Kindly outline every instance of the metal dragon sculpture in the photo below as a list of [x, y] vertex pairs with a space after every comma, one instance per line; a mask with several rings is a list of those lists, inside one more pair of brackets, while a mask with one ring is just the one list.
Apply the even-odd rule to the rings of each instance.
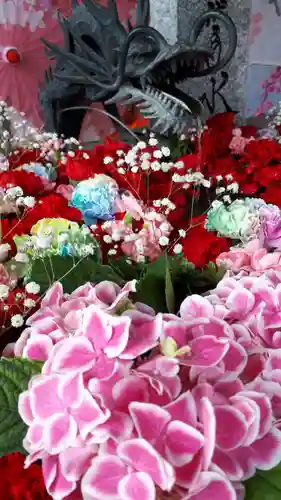
[[[43, 39], [49, 57], [55, 60], [55, 66], [50, 68], [45, 79], [45, 85], [41, 88], [40, 97], [47, 130], [78, 138], [85, 112], [85, 103], [102, 102], [107, 111], [118, 118], [118, 104], [137, 105], [143, 116], [149, 118], [152, 130], [162, 134], [170, 133], [181, 134], [185, 126], [189, 115], [201, 115], [202, 103], [178, 89], [178, 84], [190, 78], [206, 76], [223, 68], [230, 60], [235, 52], [237, 41], [236, 29], [230, 18], [218, 11], [209, 11], [200, 16], [193, 25], [187, 42], [170, 45], [160, 33], [149, 25], [149, 0], [137, 0], [136, 23], [134, 28], [129, 21], [127, 30], [120, 22], [115, 0], [108, 0], [108, 7], [103, 7], [94, 0], [85, 0], [80, 4], [73, 0], [72, 16], [67, 19], [60, 16], [65, 42], [62, 48], [53, 45]], [[228, 39], [224, 52], [215, 57], [213, 52], [204, 48], [195, 47], [204, 26], [212, 21], [219, 22], [226, 30]]]

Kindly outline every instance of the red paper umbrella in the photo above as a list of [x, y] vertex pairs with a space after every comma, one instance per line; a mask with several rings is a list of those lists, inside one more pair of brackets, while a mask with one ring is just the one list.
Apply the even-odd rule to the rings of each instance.
[[63, 40], [63, 35], [54, 10], [45, 10], [47, 6], [43, 5], [43, 0], [38, 7], [34, 7], [33, 2], [21, 0], [0, 0], [0, 99], [5, 101], [19, 112], [23, 112], [35, 127], [39, 127], [43, 124], [41, 116], [39, 100], [39, 83], [44, 81], [44, 73], [50, 63], [40, 38], [45, 38], [56, 44], [61, 44]]

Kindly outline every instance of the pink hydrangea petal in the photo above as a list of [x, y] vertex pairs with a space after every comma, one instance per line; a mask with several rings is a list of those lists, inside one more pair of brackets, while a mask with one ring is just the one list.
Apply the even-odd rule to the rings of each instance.
[[238, 379], [231, 381], [219, 381], [214, 384], [215, 391], [220, 393], [228, 399], [232, 396], [243, 390], [244, 387], [242, 382], [240, 379]]
[[280, 463], [281, 459], [281, 431], [273, 427], [270, 432], [260, 439], [256, 441], [252, 444], [251, 449], [253, 453], [253, 460], [255, 465], [258, 469], [265, 470], [269, 470], [275, 467]]
[[171, 416], [173, 420], [181, 420], [190, 425], [195, 427], [197, 424], [197, 413], [195, 401], [190, 391], [188, 391], [181, 395], [174, 401], [165, 406], [165, 408]]
[[182, 499], [184, 500], [216, 500], [220, 499], [227, 500], [236, 500], [236, 494], [235, 490], [227, 478], [215, 472], [202, 472], [199, 477], [198, 482], [199, 483], [198, 492], [191, 493], [187, 496]]
[[133, 422], [129, 415], [118, 411], [114, 411], [109, 418], [105, 423], [100, 425], [96, 428], [93, 435], [99, 439], [99, 435], [101, 438], [112, 439], [116, 441], [116, 442], [120, 442], [131, 437], [133, 433], [133, 429], [134, 427]]
[[36, 360], [43, 361], [47, 360], [51, 352], [53, 345], [51, 338], [46, 335], [36, 335], [36, 336], [28, 339], [25, 346], [23, 350], [23, 357], [26, 357], [31, 360]]
[[14, 342], [10, 343], [8, 343], [4, 348], [2, 352], [2, 357], [9, 358], [15, 357], [15, 347], [16, 343]]
[[55, 357], [53, 357], [52, 364], [53, 371], [61, 373], [72, 371], [74, 371], [82, 373], [87, 371], [94, 366], [95, 360], [95, 355], [93, 347], [91, 343], [87, 338], [83, 337], [73, 337], [60, 343], [60, 349], [56, 353]]
[[144, 379], [132, 376], [122, 379], [114, 385], [112, 392], [116, 407], [120, 411], [127, 412], [129, 404], [133, 401], [146, 402], [148, 401], [149, 397], [147, 390], [147, 385]]
[[21, 393], [19, 397], [18, 404], [18, 410], [20, 415], [22, 419], [27, 425], [31, 425], [33, 421], [33, 413], [31, 407], [30, 399], [30, 395], [29, 391], [24, 391], [26, 392]]
[[42, 424], [37, 423], [33, 423], [29, 428], [26, 435], [26, 438], [29, 442], [30, 450], [38, 451], [38, 449], [43, 448], [43, 430], [44, 428]]
[[247, 421], [248, 429], [247, 433], [243, 442], [243, 446], [249, 446], [257, 439], [259, 435], [260, 423], [260, 410], [258, 405], [253, 401], [247, 398], [242, 395], [235, 395], [231, 400], [235, 408], [236, 408], [242, 413], [243, 413]]
[[118, 454], [127, 464], [131, 466], [137, 471], [142, 472], [146, 472], [157, 485], [164, 491], [170, 491], [174, 483], [175, 477], [173, 467], [160, 456], [156, 451], [153, 446], [143, 439], [132, 439], [120, 444], [117, 449]]
[[105, 354], [110, 358], [114, 358], [119, 356], [123, 352], [126, 347], [129, 338], [130, 320], [128, 317], [116, 317], [112, 316], [111, 320], [112, 336], [104, 349]]
[[218, 339], [215, 337], [207, 335], [195, 339], [192, 341], [191, 346], [192, 366], [205, 367], [211, 367], [216, 365], [223, 359], [227, 352], [229, 348], [229, 343], [228, 339]]
[[45, 420], [57, 413], [63, 413], [65, 407], [58, 395], [59, 376], [51, 376], [42, 379], [37, 382], [32, 388], [30, 392], [30, 404], [34, 417], [40, 420]]
[[48, 456], [42, 460], [42, 467], [45, 485], [48, 492], [50, 488], [54, 481], [56, 476], [58, 466], [57, 457], [55, 456]]
[[94, 347], [95, 353], [99, 355], [112, 337], [112, 331], [107, 314], [98, 309], [96, 306], [90, 305], [86, 310], [84, 314], [82, 326], [83, 335], [88, 338]]
[[208, 300], [203, 297], [199, 295], [193, 295], [186, 298], [182, 303], [180, 309], [180, 315], [183, 319], [188, 320], [191, 318], [206, 317], [212, 317], [214, 313], [213, 307]]
[[22, 357], [24, 347], [25, 347], [28, 338], [29, 338], [32, 331], [32, 328], [26, 328], [21, 334], [19, 338], [16, 342], [14, 348], [14, 353], [15, 357]]
[[76, 486], [76, 482], [67, 480], [61, 471], [59, 463], [57, 457], [50, 456], [42, 459], [42, 466], [44, 479], [47, 491], [54, 500], [62, 499], [67, 497], [75, 490]]
[[159, 313], [155, 318], [148, 317], [144, 323], [136, 325], [131, 324], [130, 331], [129, 339], [127, 345], [125, 349], [120, 356], [121, 359], [134, 359], [144, 353], [155, 347], [160, 336], [162, 328], [162, 317]]
[[260, 412], [260, 421], [259, 438], [261, 438], [268, 433], [272, 426], [273, 414], [270, 399], [266, 394], [262, 394], [254, 391], [243, 391], [242, 394], [245, 397], [247, 397], [255, 402], [259, 406]]
[[253, 294], [249, 290], [243, 289], [239, 289], [237, 290], [233, 290], [228, 297], [226, 303], [227, 308], [231, 311], [233, 311], [240, 317], [246, 316], [249, 312], [250, 313], [255, 303], [255, 298]]
[[212, 459], [212, 463], [219, 467], [223, 473], [227, 476], [229, 480], [234, 481], [240, 481], [243, 476], [243, 471], [238, 462], [232, 455], [217, 448], [216, 449]]
[[139, 436], [148, 441], [153, 443], [160, 435], [163, 430], [169, 422], [171, 418], [170, 414], [164, 409], [153, 404], [146, 403], [132, 402], [129, 406], [129, 410], [135, 426]]
[[84, 395], [84, 386], [82, 374], [70, 373], [60, 377], [60, 381], [58, 387], [58, 394], [60, 398], [64, 403], [66, 407], [76, 407], [80, 405], [83, 399]]
[[107, 309], [108, 313], [116, 309], [119, 304], [131, 293], [137, 292], [136, 291], [136, 280], [132, 280], [132, 281], [126, 283], [126, 284], [120, 291], [115, 299]]
[[204, 437], [198, 430], [180, 421], [172, 421], [168, 426], [166, 432], [165, 448], [168, 459], [171, 464], [178, 467], [190, 462], [195, 454], [201, 449], [204, 444]]
[[227, 372], [223, 379], [224, 380], [235, 380], [240, 373], [242, 373], [245, 368], [247, 364], [248, 358], [246, 350], [242, 346], [236, 342], [229, 340], [229, 348], [223, 360], [226, 373]]
[[163, 376], [167, 377], [172, 378], [176, 375], [177, 375], [180, 369], [178, 360], [174, 358], [168, 358], [163, 356], [159, 356], [156, 361], [157, 365], [157, 369]]
[[105, 308], [110, 307], [110, 306], [116, 299], [116, 298], [120, 292], [120, 287], [116, 284], [112, 282], [108, 281], [104, 281], [100, 283], [96, 285], [95, 285], [93, 289], [95, 297], [101, 302], [103, 306], [108, 306]]
[[108, 419], [110, 415], [109, 409], [103, 411], [95, 400], [90, 394], [89, 392], [85, 391], [83, 400], [81, 404], [77, 407], [71, 409], [71, 413], [77, 423], [80, 432], [83, 439], [97, 426], [104, 423]]
[[216, 422], [214, 410], [213, 406], [210, 401], [206, 398], [201, 398], [201, 405], [200, 409], [201, 417], [203, 425], [203, 432], [205, 441], [203, 451], [203, 469], [207, 470], [209, 468], [213, 455], [215, 447], [216, 437]]
[[118, 490], [121, 500], [156, 500], [156, 492], [154, 484], [150, 476], [143, 472], [138, 472], [129, 474], [120, 481]]
[[111, 378], [114, 374], [116, 367], [117, 361], [114, 359], [109, 359], [106, 355], [102, 354], [100, 354], [98, 358], [97, 357], [95, 363], [91, 371], [91, 377], [95, 377], [95, 378], [103, 380], [107, 380]]
[[44, 427], [43, 436], [46, 451], [53, 455], [58, 453], [72, 445], [77, 435], [77, 425], [74, 419], [69, 415], [63, 413], [61, 414], [55, 414], [53, 417], [49, 418]]
[[65, 478], [69, 481], [77, 481], [81, 479], [86, 470], [90, 467], [92, 459], [94, 455], [94, 446], [92, 450], [92, 448], [84, 446], [83, 447], [70, 447], [60, 453], [60, 461], [61, 471]]
[[93, 460], [92, 465], [85, 474], [82, 480], [81, 487], [83, 498], [93, 498], [96, 500], [103, 500], [108, 497], [112, 500], [119, 500], [120, 498], [118, 491], [119, 482], [127, 475], [127, 468], [120, 458], [116, 456], [106, 455], [108, 456], [101, 456], [97, 457]]
[[47, 292], [44, 298], [42, 299], [41, 304], [41, 308], [48, 307], [52, 308], [57, 306], [57, 308], [61, 304], [63, 297], [63, 287], [61, 283], [60, 282], [56, 282]]
[[[216, 427], [216, 444], [223, 450], [231, 450], [239, 447], [244, 440], [247, 433], [247, 422], [243, 414], [234, 408], [229, 405], [224, 405], [215, 407]], [[230, 428], [232, 431], [228, 432]]]
[[202, 460], [201, 453], [197, 453], [194, 457], [191, 462], [181, 467], [175, 467], [176, 479], [176, 484], [181, 487], [188, 489], [197, 482], [197, 479], [202, 469]]
[[281, 369], [281, 349], [275, 349], [277, 350], [269, 351], [267, 360], [266, 361], [265, 369], [269, 371], [279, 369]]
[[175, 318], [177, 319], [167, 322], [164, 321], [163, 327], [163, 331], [161, 333], [161, 339], [162, 341], [166, 339], [167, 338], [171, 338], [175, 340], [176, 344], [180, 347], [186, 345], [187, 341], [187, 326], [183, 321], [178, 318]]

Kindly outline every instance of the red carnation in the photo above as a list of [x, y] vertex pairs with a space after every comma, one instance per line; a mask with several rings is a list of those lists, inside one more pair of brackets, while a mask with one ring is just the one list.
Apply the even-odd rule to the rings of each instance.
[[204, 218], [200, 217], [200, 218], [193, 219], [193, 227], [187, 234], [185, 239], [181, 242], [183, 245], [183, 251], [184, 257], [195, 265], [195, 267], [204, 268], [210, 261], [215, 262], [218, 256], [223, 252], [229, 251], [230, 245], [228, 240], [222, 237], [218, 237], [216, 233], [207, 231], [204, 226]]
[[202, 133], [201, 146], [202, 163], [212, 163], [219, 157], [227, 155], [229, 152], [229, 145], [232, 139], [235, 115], [235, 113], [222, 113], [210, 118], [207, 122], [208, 129]]
[[24, 464], [25, 458], [19, 453], [14, 453], [0, 458], [0, 469], [1, 473], [0, 488], [2, 498], [6, 500], [47, 500], [52, 498], [46, 493], [42, 472], [41, 466], [37, 464], [32, 464], [28, 469], [24, 469]]
[[281, 188], [280, 184], [274, 184], [270, 186], [266, 189], [266, 190], [261, 196], [264, 200], [267, 203], [271, 204], [276, 205], [281, 209]]
[[64, 166], [64, 171], [70, 180], [79, 182], [88, 179], [92, 177], [96, 174], [105, 173], [105, 167], [103, 163], [102, 158], [93, 151], [76, 151], [73, 157], [68, 155], [66, 164]]
[[11, 168], [16, 168], [25, 164], [33, 163], [40, 162], [38, 163], [42, 163], [44, 162], [44, 158], [42, 157], [42, 153], [40, 149], [27, 149], [19, 148], [17, 151], [10, 154], [8, 160], [9, 158], [9, 164]]
[[0, 174], [0, 187], [7, 187], [8, 185], [17, 186], [21, 187], [25, 196], [35, 196], [44, 191], [44, 185], [40, 177], [31, 172], [27, 172], [22, 170], [13, 170], [9, 171], [5, 171]]
[[245, 148], [245, 158], [247, 162], [255, 164], [256, 167], [260, 166], [260, 167], [276, 163], [281, 163], [281, 145], [274, 140], [266, 139], [258, 139], [260, 140], [250, 141]]

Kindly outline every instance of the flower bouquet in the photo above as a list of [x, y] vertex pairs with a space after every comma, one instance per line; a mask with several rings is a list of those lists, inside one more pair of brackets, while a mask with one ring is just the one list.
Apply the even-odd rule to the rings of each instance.
[[277, 139], [257, 137], [255, 129], [235, 128], [233, 113], [213, 117], [199, 136], [194, 129], [185, 137], [164, 146], [151, 134], [133, 146], [109, 140], [87, 152], [79, 143], [37, 133], [24, 142], [11, 136], [1, 160], [0, 185], [1, 238], [0, 253], [0, 319], [2, 350], [0, 367], [0, 465], [6, 473], [0, 487], [6, 498], [73, 500], [216, 500], [279, 500], [281, 488], [281, 336], [281, 213], [279, 205], [281, 147]]

